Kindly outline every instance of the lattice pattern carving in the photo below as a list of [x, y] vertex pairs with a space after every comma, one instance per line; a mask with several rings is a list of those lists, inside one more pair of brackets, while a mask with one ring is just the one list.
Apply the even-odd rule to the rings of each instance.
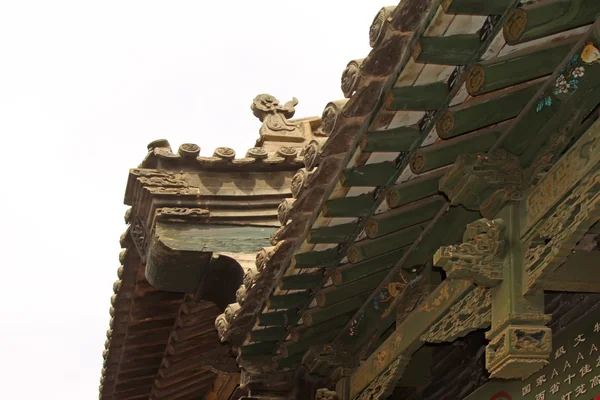
[[447, 314], [437, 322], [431, 326], [427, 332], [421, 336], [421, 341], [432, 343], [450, 342], [462, 337], [475, 330], [489, 327], [491, 323], [491, 307], [492, 299], [491, 290], [481, 287], [476, 287], [454, 305], [450, 309]]
[[399, 356], [396, 360], [389, 365], [385, 372], [379, 375], [376, 379], [372, 381], [370, 385], [357, 396], [354, 400], [374, 400], [385, 399], [392, 394], [397, 382], [402, 376], [411, 358], [407, 356]]

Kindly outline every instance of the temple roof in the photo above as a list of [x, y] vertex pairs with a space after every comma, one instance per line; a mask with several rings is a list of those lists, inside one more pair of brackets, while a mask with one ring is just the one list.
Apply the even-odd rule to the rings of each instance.
[[[364, 59], [350, 61], [342, 74], [342, 89], [345, 99], [328, 102], [320, 119], [290, 120], [296, 100], [281, 105], [272, 96], [260, 95], [251, 108], [263, 123], [257, 146], [244, 159], [235, 159], [232, 150], [217, 150], [212, 157], [199, 157], [199, 146], [185, 144], [175, 155], [165, 141], [153, 142], [141, 167], [131, 172], [126, 199], [138, 199], [141, 188], [154, 195], [174, 196], [197, 209], [216, 208], [198, 214], [198, 220], [205, 225], [209, 214], [225, 225], [245, 216], [244, 212], [220, 220], [219, 201], [241, 201], [245, 194], [236, 190], [243, 184], [224, 185], [232, 171], [277, 171], [285, 177], [279, 192], [267, 194], [273, 199], [280, 197], [277, 209], [269, 205], [269, 222], [260, 225], [281, 227], [269, 235], [269, 244], [245, 253], [257, 253], [255, 265], [243, 265], [245, 274], [234, 301], [215, 319], [220, 341], [231, 347], [240, 367], [253, 375], [293, 370], [303, 364], [312, 374], [339, 377], [366, 359], [371, 360], [375, 348], [426, 299], [436, 283], [437, 275], [431, 272], [431, 258], [440, 247], [460, 242], [465, 226], [483, 216], [493, 216], [506, 201], [522, 198], [525, 187], [539, 183], [563, 154], [598, 118], [597, 100], [585, 94], [599, 86], [587, 69], [598, 75], [600, 29], [593, 19], [600, 12], [598, 2], [582, 1], [582, 10], [565, 11], [565, 18], [554, 21], [548, 17], [553, 1], [524, 2], [501, 0], [483, 2], [459, 1], [403, 0], [398, 6], [381, 8], [368, 32], [372, 50]], [[180, 184], [157, 180], [155, 189], [141, 178], [152, 178], [156, 172], [179, 175]], [[155, 225], [158, 201], [144, 211], [146, 227]], [[489, 179], [485, 172], [491, 165], [505, 172]], [[357, 381], [353, 396], [365, 390], [366, 383]], [[203, 184], [202, 177], [216, 179], [218, 186]], [[473, 286], [469, 284], [457, 289], [463, 297]], [[108, 399], [114, 394], [104, 385], [101, 390]], [[529, 15], [538, 25], [525, 24]]]

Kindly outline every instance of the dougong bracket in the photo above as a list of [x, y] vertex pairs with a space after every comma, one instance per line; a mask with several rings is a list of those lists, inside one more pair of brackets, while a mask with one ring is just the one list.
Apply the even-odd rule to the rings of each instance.
[[502, 273], [504, 250], [505, 245], [504, 240], [504, 222], [500, 219], [493, 220], [481, 219], [467, 225], [462, 244], [454, 246], [442, 246], [434, 255], [433, 261], [435, 266], [442, 267], [446, 272], [448, 278], [468, 279], [480, 285], [491, 287], [498, 285], [502, 279]]

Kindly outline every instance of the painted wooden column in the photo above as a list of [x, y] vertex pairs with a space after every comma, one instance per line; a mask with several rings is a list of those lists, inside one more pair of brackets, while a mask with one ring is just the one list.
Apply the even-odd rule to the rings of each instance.
[[520, 237], [520, 221], [518, 204], [510, 203], [497, 215], [506, 225], [505, 242], [507, 250], [502, 269], [502, 282], [496, 287], [492, 289], [492, 328], [486, 335], [490, 342], [486, 349], [486, 367], [491, 374], [492, 378], [514, 379], [518, 378], [525, 379], [546, 365], [550, 356], [552, 333], [551, 329], [544, 325], [551, 320], [551, 315], [544, 315], [544, 292], [540, 290], [524, 295], [526, 284], [526, 274], [524, 253]]

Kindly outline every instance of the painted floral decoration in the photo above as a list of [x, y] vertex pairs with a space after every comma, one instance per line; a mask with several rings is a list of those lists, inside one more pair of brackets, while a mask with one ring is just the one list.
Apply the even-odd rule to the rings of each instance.
[[[555, 96], [565, 95], [576, 91], [579, 87], [580, 79], [586, 74], [586, 68], [583, 64], [593, 64], [600, 61], [600, 52], [596, 46], [592, 43], [588, 43], [584, 48], [581, 55], [577, 54], [572, 57], [564, 68], [560, 72], [555, 81], [552, 93]], [[542, 94], [538, 100], [536, 107], [536, 112], [540, 112], [544, 107], [548, 107], [552, 105], [552, 96], [549, 94]]]

